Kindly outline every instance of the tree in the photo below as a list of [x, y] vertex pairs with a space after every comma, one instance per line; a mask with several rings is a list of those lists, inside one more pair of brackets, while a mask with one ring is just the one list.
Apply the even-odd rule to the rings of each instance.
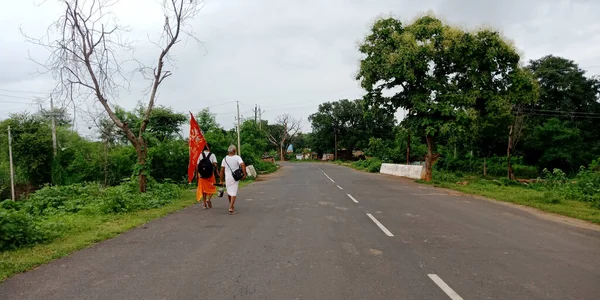
[[198, 124], [200, 128], [203, 132], [208, 132], [212, 130], [214, 128], [220, 128], [220, 126], [217, 122], [215, 116], [215, 114], [211, 113], [209, 109], [205, 108], [196, 115], [196, 117]]
[[352, 100], [343, 99], [338, 101], [320, 104], [317, 112], [309, 116], [315, 137], [313, 146], [317, 152], [335, 148], [334, 151], [341, 147], [351, 150], [358, 149], [363, 149], [369, 146], [369, 137], [384, 139], [391, 139], [394, 135], [394, 131], [395, 119], [393, 114], [388, 114], [386, 110], [376, 105], [368, 105], [366, 100], [362, 99]]
[[[508, 97], [514, 87], [512, 79], [518, 69], [519, 56], [511, 45], [504, 41], [496, 31], [486, 29], [473, 32], [467, 32], [445, 25], [433, 16], [423, 16], [408, 26], [393, 18], [381, 19], [375, 22], [370, 33], [359, 47], [360, 52], [365, 56], [361, 61], [357, 78], [368, 93], [378, 96], [368, 98], [369, 103], [384, 105], [391, 115], [400, 107], [408, 111], [404, 124], [425, 135], [428, 148], [422, 179], [429, 181], [432, 177], [432, 168], [439, 155], [435, 151], [435, 138], [441, 134], [466, 126], [474, 119], [476, 112], [475, 107], [478, 102], [484, 102], [497, 97]], [[382, 97], [383, 91], [394, 91], [391, 97]]]
[[[573, 61], [565, 58], [549, 55], [539, 59], [530, 61], [528, 68], [532, 71], [540, 86], [540, 94], [539, 99], [536, 103], [524, 107], [523, 111], [530, 121], [531, 130], [525, 145], [527, 149], [527, 160], [537, 163], [539, 167], [556, 168], [575, 170], [583, 163], [588, 162], [600, 155], [600, 128], [597, 124], [600, 117], [600, 103], [598, 98], [600, 94], [600, 78], [586, 76], [585, 72]], [[557, 159], [550, 159], [545, 148], [540, 148], [541, 144], [551, 146], [553, 153], [563, 153], [560, 155], [556, 155]], [[543, 132], [561, 133], [561, 137], [554, 137], [544, 141], [544, 137], [536, 135]], [[567, 138], [562, 135], [569, 133], [577, 133], [577, 137]], [[586, 151], [570, 151], [574, 149], [582, 149]], [[553, 144], [549, 141], [560, 141], [559, 143]], [[562, 121], [553, 121], [554, 117]], [[564, 157], [568, 154], [569, 158]]]
[[278, 147], [281, 161], [284, 161], [285, 156], [285, 152], [295, 137], [299, 132], [301, 128], [300, 126], [301, 120], [297, 120], [292, 118], [290, 114], [284, 114], [277, 117], [277, 123], [273, 125], [268, 125], [268, 133], [267, 137], [269, 141], [274, 145]]
[[162, 142], [179, 137], [181, 138], [180, 129], [183, 124], [188, 121], [188, 117], [182, 113], [174, 112], [171, 108], [160, 106], [153, 109], [150, 115], [150, 121], [147, 130], [153, 137], [157, 138], [159, 142]]
[[13, 114], [10, 118], [0, 122], [0, 134], [3, 138], [0, 142], [4, 146], [3, 149], [8, 149], [7, 140], [7, 126], [11, 127], [13, 159], [17, 176], [22, 175], [28, 184], [36, 188], [46, 183], [51, 183], [53, 154], [52, 146], [51, 129], [48, 123], [45, 119], [38, 115], [24, 114]]
[[134, 130], [116, 114], [113, 104], [118, 101], [118, 89], [127, 81], [123, 73], [123, 62], [117, 59], [122, 56], [120, 51], [132, 50], [129, 45], [121, 41], [120, 36], [126, 29], [118, 24], [115, 16], [107, 11], [116, 2], [103, 0], [62, 0], [66, 11], [53, 25], [58, 34], [58, 38], [48, 44], [41, 39], [27, 38], [31, 42], [43, 46], [51, 51], [50, 58], [45, 66], [58, 81], [57, 90], [61, 95], [71, 99], [92, 97], [103, 107], [109, 117], [124, 134], [136, 150], [138, 163], [139, 188], [141, 192], [145, 192], [147, 171], [146, 164], [148, 146], [143, 134], [149, 126], [151, 113], [155, 105], [159, 86], [173, 73], [164, 66], [170, 52], [183, 35], [187, 33], [184, 29], [188, 22], [198, 14], [201, 1], [195, 0], [167, 0], [163, 1], [164, 21], [162, 39], [158, 44], [160, 51], [155, 66], [151, 68], [143, 65], [138, 69], [151, 81], [147, 103], [139, 129]]

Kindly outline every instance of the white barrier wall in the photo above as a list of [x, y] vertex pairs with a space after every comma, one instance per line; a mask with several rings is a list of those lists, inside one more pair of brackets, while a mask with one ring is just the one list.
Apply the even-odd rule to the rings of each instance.
[[392, 175], [414, 179], [421, 179], [421, 174], [423, 167], [422, 165], [411, 165], [395, 164], [383, 163], [381, 166], [380, 173], [385, 174]]
[[254, 165], [250, 165], [246, 167], [246, 170], [248, 177], [256, 178], [257, 177], [257, 173], [254, 167], [252, 166]]

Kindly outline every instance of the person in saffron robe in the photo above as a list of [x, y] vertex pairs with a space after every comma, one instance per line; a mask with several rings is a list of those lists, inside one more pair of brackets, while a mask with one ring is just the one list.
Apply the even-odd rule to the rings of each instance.
[[[210, 152], [208, 142], [204, 148], [202, 153], [199, 157], [197, 162], [198, 168], [197, 172], [198, 182], [198, 186], [196, 196], [197, 202], [202, 200], [203, 204], [203, 209], [212, 208], [212, 204], [211, 200], [213, 195], [217, 192], [215, 184], [216, 182], [215, 175], [217, 171], [217, 160], [215, 155]], [[202, 166], [200, 162], [204, 159], [208, 161], [205, 163], [210, 163], [212, 166], [212, 170], [208, 178], [206, 173], [204, 177], [200, 174]]]

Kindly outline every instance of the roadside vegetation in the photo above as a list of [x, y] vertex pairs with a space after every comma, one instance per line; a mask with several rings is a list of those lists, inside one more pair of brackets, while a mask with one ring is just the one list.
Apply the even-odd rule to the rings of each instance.
[[[567, 58], [549, 55], [526, 62], [522, 61], [515, 46], [493, 29], [465, 30], [445, 23], [433, 16], [423, 16], [408, 24], [393, 18], [383, 18], [376, 21], [359, 46], [363, 58], [358, 69], [357, 77], [365, 91], [363, 98], [353, 100], [343, 99], [321, 104], [310, 119], [313, 131], [305, 137], [311, 150], [320, 156], [337, 154], [336, 163], [368, 172], [378, 172], [382, 163], [418, 164], [425, 166], [421, 182], [528, 206], [597, 223], [600, 218], [600, 99], [600, 77], [587, 74], [577, 63]], [[399, 123], [393, 116], [399, 112], [403, 116]]]
[[[108, 238], [195, 203], [195, 183], [187, 185], [187, 167], [189, 159], [187, 140], [178, 135], [179, 129], [188, 119], [184, 114], [175, 112], [165, 106], [154, 109], [146, 138], [149, 146], [148, 151], [146, 192], [140, 192], [135, 150], [108, 121], [99, 122], [97, 139], [87, 139], [70, 130], [68, 117], [63, 111], [58, 122], [57, 139], [60, 146], [55, 157], [53, 153], [50, 121], [41, 114], [16, 114], [0, 122], [1, 130], [11, 125], [13, 158], [15, 164], [17, 201], [11, 201], [10, 175], [8, 164], [0, 163], [0, 192], [4, 200], [0, 202], [0, 281], [18, 273]], [[248, 165], [253, 165], [260, 175], [277, 171], [278, 165], [261, 160], [263, 153], [278, 150], [269, 144], [266, 135], [282, 127], [277, 124], [262, 123], [263, 131], [251, 119], [242, 123], [242, 157]], [[227, 147], [237, 142], [237, 136], [234, 130], [224, 130], [215, 120], [215, 115], [204, 109], [196, 116], [213, 151], [220, 160], [225, 156]], [[121, 111], [133, 125], [141, 121], [138, 112]], [[8, 148], [6, 130], [2, 130], [2, 143]], [[1, 153], [2, 162], [8, 162], [7, 153]], [[250, 179], [242, 185], [250, 183]]]

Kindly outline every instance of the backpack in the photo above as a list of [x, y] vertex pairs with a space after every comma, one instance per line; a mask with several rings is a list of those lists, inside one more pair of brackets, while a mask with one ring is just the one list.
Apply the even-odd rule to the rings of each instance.
[[199, 172], [201, 178], [209, 178], [213, 175], [214, 171], [214, 167], [212, 163], [209, 158], [213, 154], [209, 152], [208, 156], [207, 154], [206, 156], [204, 152], [202, 152], [202, 158], [199, 163], [198, 166], [198, 174]]

